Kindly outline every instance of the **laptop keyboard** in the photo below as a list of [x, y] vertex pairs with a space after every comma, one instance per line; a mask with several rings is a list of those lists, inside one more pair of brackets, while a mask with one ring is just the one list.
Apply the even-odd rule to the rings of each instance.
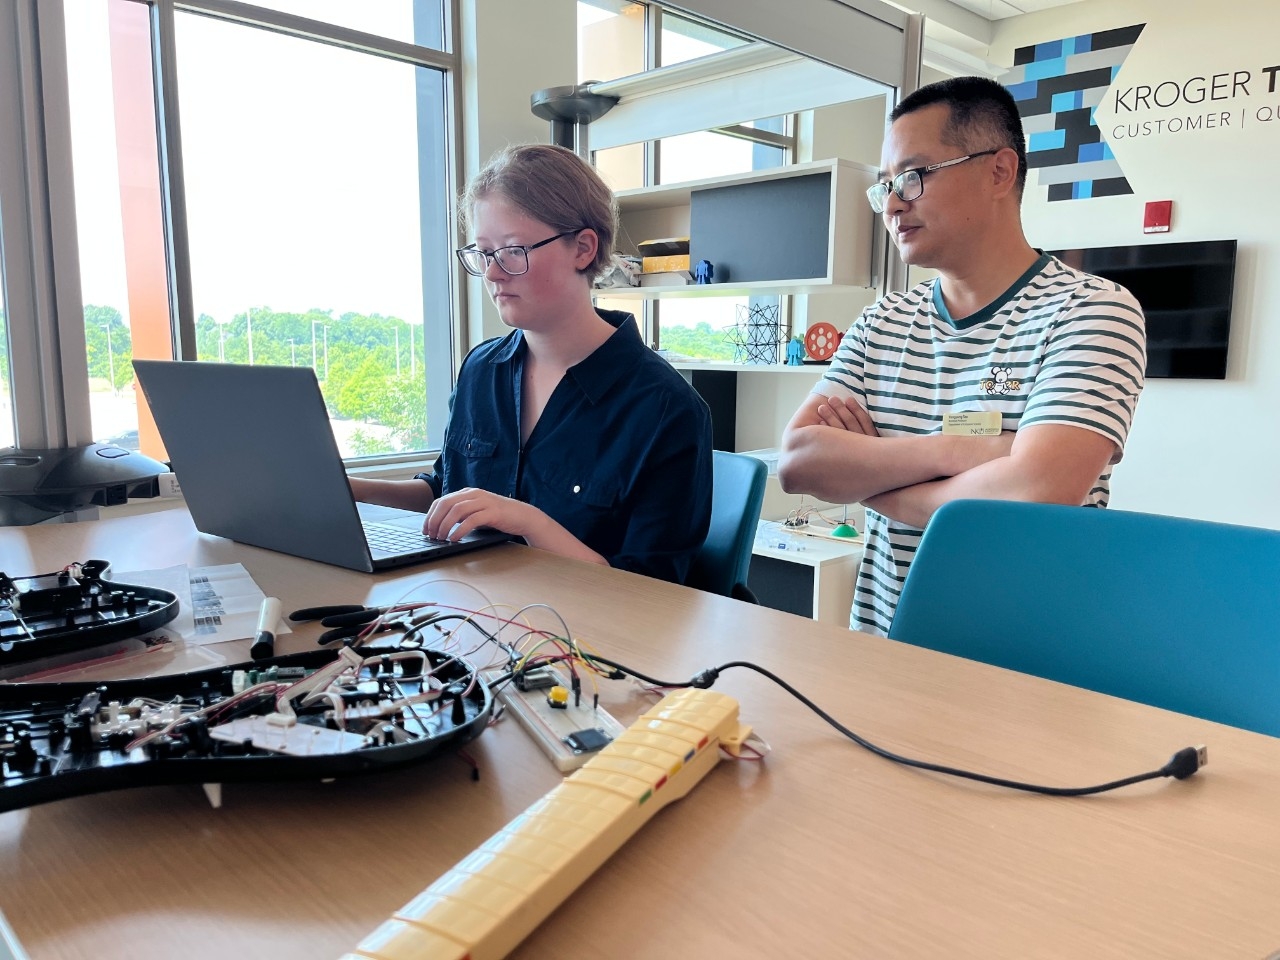
[[390, 524], [374, 522], [363, 523], [366, 538], [370, 548], [393, 554], [402, 554], [418, 550], [431, 545], [448, 544], [447, 540], [430, 538], [421, 532]]

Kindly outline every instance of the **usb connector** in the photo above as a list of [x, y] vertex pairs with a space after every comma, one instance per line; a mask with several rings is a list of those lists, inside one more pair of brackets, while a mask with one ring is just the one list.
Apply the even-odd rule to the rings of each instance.
[[1169, 763], [1165, 765], [1161, 772], [1163, 776], [1172, 776], [1177, 779], [1187, 779], [1208, 763], [1207, 747], [1203, 744], [1192, 747], [1186, 747], [1174, 754]]

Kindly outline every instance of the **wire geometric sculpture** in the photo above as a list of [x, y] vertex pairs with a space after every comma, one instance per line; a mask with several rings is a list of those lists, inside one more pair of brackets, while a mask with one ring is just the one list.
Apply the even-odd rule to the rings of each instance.
[[777, 364], [780, 344], [786, 341], [780, 326], [778, 304], [765, 305], [736, 305], [736, 322], [734, 326], [726, 329], [725, 340], [734, 345], [734, 362], [752, 364]]

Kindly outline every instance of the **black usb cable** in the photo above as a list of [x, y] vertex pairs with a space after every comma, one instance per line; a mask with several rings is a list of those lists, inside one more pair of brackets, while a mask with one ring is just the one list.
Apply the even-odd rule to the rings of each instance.
[[1207, 748], [1203, 745], [1186, 747], [1176, 752], [1166, 764], [1159, 769], [1093, 786], [1081, 787], [1056, 787], [1021, 782], [907, 757], [885, 749], [864, 738], [837, 720], [782, 678], [760, 666], [746, 661], [734, 661], [705, 670], [690, 680], [674, 683], [654, 679], [597, 655], [591, 655], [590, 660], [613, 669], [610, 678], [620, 679], [627, 675], [657, 687], [679, 688], [683, 687], [710, 688], [724, 670], [735, 668], [752, 670], [777, 684], [843, 735], [865, 749], [885, 759], [919, 769], [1011, 789], [1054, 796], [1075, 797], [1097, 794], [1145, 781], [1167, 777], [1183, 780], [1193, 775], [1208, 762]]

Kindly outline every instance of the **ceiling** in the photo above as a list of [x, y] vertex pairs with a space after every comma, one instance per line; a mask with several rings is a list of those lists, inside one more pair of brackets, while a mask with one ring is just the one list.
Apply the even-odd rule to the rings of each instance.
[[993, 21], [1028, 13], [1036, 12], [1077, 2], [1079, 0], [949, 0], [953, 4]]

